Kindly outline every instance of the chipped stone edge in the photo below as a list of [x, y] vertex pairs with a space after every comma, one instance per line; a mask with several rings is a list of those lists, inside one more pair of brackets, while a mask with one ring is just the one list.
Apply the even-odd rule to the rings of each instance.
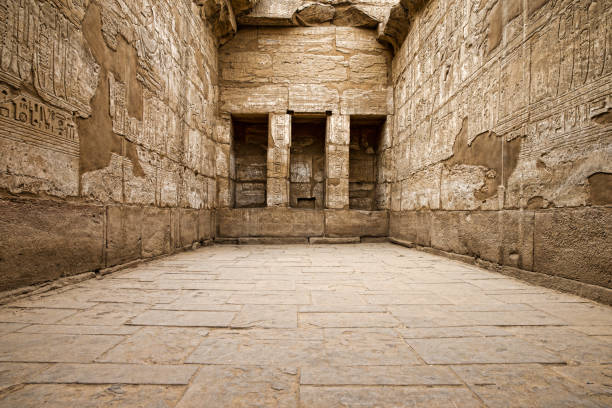
[[612, 289], [584, 283], [561, 277], [522, 269], [508, 266], [504, 266], [467, 255], [462, 255], [430, 247], [421, 246], [409, 241], [398, 239], [390, 236], [389, 240], [391, 243], [435, 255], [440, 256], [456, 261], [480, 267], [484, 269], [521, 280], [538, 286], [576, 295], [606, 305], [612, 306]]

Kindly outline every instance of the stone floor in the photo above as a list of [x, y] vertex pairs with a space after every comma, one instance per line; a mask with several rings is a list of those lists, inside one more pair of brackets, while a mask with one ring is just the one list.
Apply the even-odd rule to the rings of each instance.
[[218, 246], [180, 254], [114, 274], [0, 308], [0, 407], [326, 407], [612, 407], [612, 309], [572, 296], [537, 287], [480, 269], [388, 243], [332, 246]]

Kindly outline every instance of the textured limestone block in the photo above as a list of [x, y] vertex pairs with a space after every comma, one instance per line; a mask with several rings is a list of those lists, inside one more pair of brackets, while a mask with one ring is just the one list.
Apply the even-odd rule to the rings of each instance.
[[423, 246], [431, 246], [431, 239], [430, 235], [431, 227], [431, 212], [427, 211], [406, 211], [400, 212], [392, 211], [390, 217], [390, 231], [389, 233], [390, 237], [401, 239]]
[[289, 86], [289, 109], [295, 112], [302, 112], [307, 113], [331, 111], [335, 112], [339, 112], [339, 94], [337, 90], [323, 85], [309, 84], [297, 85]]
[[335, 209], [344, 209], [349, 207], [349, 182], [348, 177], [343, 179], [326, 179], [325, 189], [326, 195], [325, 200], [326, 204], [326, 208]]
[[140, 258], [141, 254], [142, 242], [143, 209], [138, 207], [116, 206], [109, 206], [107, 210], [106, 255], [106, 266], [109, 267], [129, 262]]
[[0, 205], [0, 245], [0, 269], [2, 273], [0, 282], [0, 291], [9, 290], [58, 278], [95, 270], [103, 267], [104, 223], [104, 208], [96, 206], [63, 204], [55, 202], [13, 202], [1, 200]]
[[190, 209], [180, 209], [180, 243], [181, 247], [185, 247], [190, 246], [195, 242], [199, 240], [198, 237], [199, 211]]
[[344, 145], [348, 145], [350, 142], [350, 115], [340, 115], [334, 114], [327, 117], [326, 144]]
[[345, 81], [348, 79], [348, 65], [343, 56], [294, 53], [279, 53], [273, 55], [273, 67], [274, 73], [273, 82], [278, 83], [319, 83]]
[[317, 2], [309, 2], [299, 7], [293, 15], [293, 20], [296, 24], [308, 26], [318, 25], [332, 20], [336, 12], [335, 8], [331, 5]]
[[235, 184], [236, 192], [236, 197], [235, 204], [236, 208], [253, 207], [261, 207], [266, 205], [266, 198], [267, 190], [265, 182], [239, 182]]
[[559, 276], [609, 288], [612, 288], [612, 277], [610, 273], [612, 262], [612, 254], [606, 248], [610, 248], [610, 238], [612, 234], [612, 208], [578, 208], [576, 209], [557, 209], [535, 213], [534, 256], [534, 271]]
[[334, 52], [335, 27], [323, 26], [318, 27], [282, 28], [269, 28], [261, 27], [257, 29], [257, 48], [264, 52], [271, 54], [280, 54], [278, 53], [291, 54], [299, 53], [308, 54], [317, 54], [332, 55]]
[[268, 149], [267, 156], [267, 177], [278, 178], [284, 178], [288, 177], [289, 173], [290, 149], [283, 147], [274, 147]]
[[333, 24], [339, 26], [361, 27], [368, 28], [376, 28], [380, 21], [374, 16], [370, 15], [365, 8], [355, 5], [350, 5], [348, 6], [342, 6], [336, 7], [335, 15], [333, 20]]
[[359, 29], [347, 27], [337, 27], [335, 31], [336, 35], [335, 42], [338, 50], [345, 53], [366, 52], [369, 54], [376, 53], [386, 53], [387, 49], [382, 44], [377, 41], [375, 31], [367, 29]]
[[393, 94], [391, 88], [381, 87], [377, 87], [374, 89], [367, 90], [357, 89], [348, 89], [343, 92], [340, 99], [341, 110], [341, 114], [346, 115], [387, 115], [392, 113], [393, 105]]
[[238, 18], [238, 22], [242, 25], [264, 25], [272, 25], [285, 26], [293, 24], [292, 19], [293, 14], [297, 8], [301, 5], [302, 0], [259, 0], [259, 1], [251, 12]]
[[386, 43], [392, 46], [396, 53], [400, 49], [408, 33], [410, 26], [410, 19], [409, 12], [400, 4], [398, 4], [392, 7], [386, 20], [378, 26], [379, 41]]
[[272, 207], [276, 206], [280, 206], [284, 207], [288, 206], [289, 200], [289, 180], [285, 178], [268, 178], [266, 188], [267, 186], [266, 194], [267, 206]]
[[258, 52], [233, 52], [231, 51], [220, 54], [221, 78], [224, 81], [247, 82], [251, 83], [268, 82], [273, 73], [272, 66], [272, 59], [271, 55]]
[[198, 241], [206, 240], [214, 238], [215, 228], [215, 217], [213, 216], [214, 212], [209, 210], [201, 210], [199, 212], [198, 235]]
[[373, 84], [384, 85], [388, 83], [388, 60], [386, 54], [375, 55], [361, 54], [350, 57], [349, 62], [349, 78], [351, 82], [363, 84]]
[[349, 146], [345, 145], [332, 145], [330, 144], [326, 146], [326, 159], [327, 179], [344, 179], [348, 180], [349, 176]]
[[234, 205], [234, 181], [230, 179], [219, 177], [217, 180], [217, 201], [219, 208], [232, 208]]
[[267, 207], [267, 208], [229, 209], [219, 210], [217, 220], [219, 237], [231, 238], [246, 237], [306, 237], [323, 235], [324, 229], [324, 216], [323, 211], [313, 210], [305, 210]]
[[387, 236], [389, 225], [388, 213], [385, 211], [369, 211], [347, 210], [325, 210], [326, 234], [332, 237], [360, 237], [365, 236], [372, 237]]
[[251, 113], [266, 114], [270, 112], [285, 112], [288, 108], [288, 91], [286, 86], [282, 85], [265, 85], [245, 90], [245, 87], [222, 87], [220, 95], [220, 111], [230, 113]]
[[150, 257], [154, 257], [170, 253], [173, 247], [171, 240], [171, 214], [169, 209], [153, 208], [144, 208], [142, 231], [142, 256], [146, 258]]

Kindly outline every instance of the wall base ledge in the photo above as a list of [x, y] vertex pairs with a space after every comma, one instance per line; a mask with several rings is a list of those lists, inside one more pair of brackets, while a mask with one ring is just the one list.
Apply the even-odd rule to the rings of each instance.
[[435, 255], [445, 257], [460, 262], [478, 266], [493, 272], [495, 272], [527, 282], [531, 284], [572, 294], [592, 300], [607, 305], [612, 305], [612, 289], [573, 280], [557, 276], [501, 265], [470, 256], [457, 254], [430, 247], [425, 247], [417, 245], [411, 242], [390, 237], [389, 241], [395, 244], [415, 249]]

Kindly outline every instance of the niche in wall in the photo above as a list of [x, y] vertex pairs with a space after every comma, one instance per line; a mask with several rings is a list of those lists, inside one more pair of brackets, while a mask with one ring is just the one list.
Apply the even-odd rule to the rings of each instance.
[[257, 116], [241, 116], [233, 117], [234, 139], [233, 145], [235, 162], [235, 208], [241, 208], [266, 207], [267, 171], [268, 125], [268, 115], [259, 115]]
[[294, 208], [304, 208], [319, 209], [324, 208], [325, 186], [325, 151], [326, 115], [294, 115], [292, 121], [292, 134], [290, 156], [290, 206]]
[[349, 175], [349, 205], [351, 209], [366, 210], [378, 210], [376, 197], [377, 189], [377, 181], [379, 173], [379, 167], [382, 162], [379, 157], [379, 150], [381, 135], [386, 118], [378, 116], [369, 116], [365, 117], [355, 116], [351, 116], [350, 123]]

